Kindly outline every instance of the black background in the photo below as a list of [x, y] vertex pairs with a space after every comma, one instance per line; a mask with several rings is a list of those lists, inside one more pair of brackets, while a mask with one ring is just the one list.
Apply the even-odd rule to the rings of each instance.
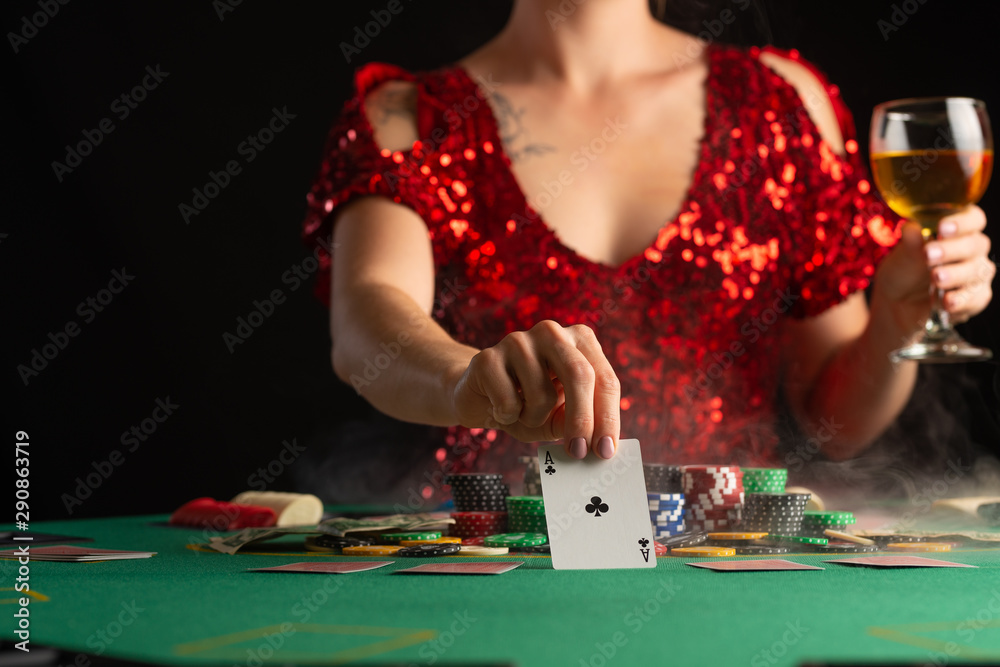
[[[106, 2], [72, 0], [15, 53], [4, 39], [2, 214], [0, 252], [3, 308], [4, 436], [11, 445], [18, 428], [30, 433], [34, 520], [67, 517], [62, 497], [116, 449], [125, 459], [73, 512], [72, 517], [168, 511], [198, 494], [225, 499], [246, 488], [253, 472], [277, 459], [285, 441], [336, 452], [332, 431], [347, 419], [367, 418], [372, 410], [330, 370], [326, 309], [311, 295], [311, 282], [293, 291], [281, 275], [309, 254], [298, 238], [305, 194], [315, 171], [327, 129], [350, 91], [351, 72], [362, 63], [381, 59], [415, 69], [438, 67], [469, 52], [501, 29], [510, 3], [428, 2], [402, 0], [404, 9], [348, 64], [339, 46], [387, 2], [242, 3], [220, 14], [222, 3]], [[996, 2], [890, 2], [879, 0], [827, 3], [778, 0], [767, 6], [775, 44], [798, 49], [837, 82], [855, 115], [863, 149], [872, 105], [888, 99], [920, 95], [974, 95], [1000, 110], [993, 72]], [[996, 448], [996, 364], [951, 368], [946, 376], [974, 381], [972, 434], [981, 444]], [[221, 336], [275, 288], [289, 298], [231, 355]], [[239, 160], [244, 170], [187, 225], [177, 209], [230, 160]], [[50, 165], [107, 116], [116, 126], [81, 164], [58, 182]], [[82, 330], [26, 387], [16, 370], [71, 320]], [[105, 288], [114, 270], [124, 268], [136, 278], [90, 323], [84, 323], [76, 305]], [[180, 407], [132, 453], [121, 445], [121, 434], [151, 415], [157, 399], [169, 399]], [[119, 119], [110, 103], [142, 81], [147, 65], [170, 73], [126, 119]], [[241, 142], [267, 125], [276, 107], [296, 116], [250, 164], [237, 151]], [[1000, 351], [997, 303], [962, 329], [967, 338]], [[22, 18], [40, 11], [37, 2], [4, 2], [3, 33], [22, 31]], [[877, 22], [890, 19], [895, 6], [916, 11], [886, 39]], [[998, 237], [995, 185], [981, 203]], [[293, 471], [283, 470], [268, 489], [292, 489]]]

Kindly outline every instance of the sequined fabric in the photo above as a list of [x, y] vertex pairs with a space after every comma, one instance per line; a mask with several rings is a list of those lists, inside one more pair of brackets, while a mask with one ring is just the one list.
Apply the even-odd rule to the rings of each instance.
[[[357, 72], [356, 92], [331, 130], [318, 176], [310, 192], [303, 236], [312, 244], [328, 239], [338, 208], [359, 195], [382, 195], [414, 209], [426, 223], [433, 250], [437, 288], [433, 316], [455, 339], [481, 349], [495, 344], [511, 331], [526, 330], [542, 319], [591, 325], [622, 382], [622, 436], [641, 439], [644, 460], [668, 462], [729, 462], [764, 465], [775, 462], [775, 420], [786, 328], [789, 319], [815, 316], [868, 285], [878, 262], [897, 239], [899, 220], [878, 202], [859, 156], [850, 116], [835, 87], [826, 84], [845, 138], [847, 155], [841, 158], [822, 141], [795, 89], [759, 61], [760, 50], [713, 46], [708, 51], [707, 115], [699, 165], [679, 215], [665, 223], [646, 249], [616, 268], [587, 260], [564, 246], [526, 199], [514, 180], [482, 85], [456, 66], [417, 75], [389, 65], [369, 64]], [[378, 150], [361, 104], [366, 94], [388, 79], [414, 81], [418, 89], [418, 141], [409, 152]], [[437, 458], [450, 471], [473, 469], [512, 470], [516, 455], [531, 449], [500, 432], [449, 428]], [[316, 294], [327, 301], [330, 257], [324, 253]]]

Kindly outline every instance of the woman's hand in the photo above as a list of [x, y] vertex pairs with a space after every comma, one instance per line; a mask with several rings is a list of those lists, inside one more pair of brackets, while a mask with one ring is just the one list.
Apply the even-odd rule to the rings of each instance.
[[454, 386], [453, 403], [458, 420], [463, 426], [501, 429], [524, 442], [547, 441], [565, 438], [568, 453], [575, 458], [585, 458], [588, 448], [606, 460], [614, 455], [620, 433], [620, 384], [592, 329], [584, 325], [564, 327], [550, 319], [538, 323], [529, 330], [511, 333], [495, 346], [483, 350], [474, 357]]
[[878, 301], [890, 309], [894, 320], [904, 338], [909, 338], [921, 331], [930, 310], [929, 288], [931, 284], [945, 291], [943, 305], [952, 323], [963, 322], [985, 309], [992, 297], [991, 283], [996, 273], [996, 265], [989, 259], [990, 239], [983, 232], [986, 222], [985, 213], [977, 206], [971, 206], [965, 210], [942, 219], [939, 225], [938, 238], [923, 245], [918, 224], [909, 221], [904, 227], [901, 240], [880, 265], [875, 282], [873, 308]]

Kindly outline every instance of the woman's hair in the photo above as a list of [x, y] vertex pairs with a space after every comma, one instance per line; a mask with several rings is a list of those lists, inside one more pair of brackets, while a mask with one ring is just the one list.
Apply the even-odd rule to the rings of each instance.
[[651, 10], [654, 16], [662, 22], [711, 42], [719, 42], [741, 46], [764, 45], [773, 41], [763, 0], [649, 0]]

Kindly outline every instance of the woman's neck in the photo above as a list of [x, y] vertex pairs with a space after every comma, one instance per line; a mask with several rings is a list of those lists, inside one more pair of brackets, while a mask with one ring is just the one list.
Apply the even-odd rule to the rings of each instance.
[[569, 87], [580, 90], [597, 90], [606, 82], [652, 71], [663, 71], [665, 62], [668, 67], [679, 59], [671, 58], [671, 54], [684, 54], [697, 39], [664, 25], [653, 17], [645, 0], [516, 0], [513, 12], [507, 24], [491, 45], [502, 52], [509, 76], [528, 79], [558, 79]]

